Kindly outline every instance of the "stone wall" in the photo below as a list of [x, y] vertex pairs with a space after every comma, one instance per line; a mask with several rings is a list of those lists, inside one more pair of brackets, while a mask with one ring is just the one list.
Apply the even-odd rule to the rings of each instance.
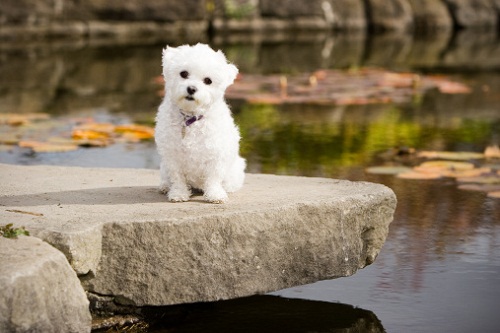
[[372, 32], [391, 31], [409, 32], [413, 31], [424, 32], [447, 29], [495, 29], [499, 28], [500, 0], [301, 0], [186, 0], [182, 1], [170, 0], [159, 1], [147, 0], [89, 0], [84, 2], [75, 0], [2, 0], [0, 4], [0, 39], [20, 39], [40, 37], [88, 37], [99, 36], [138, 37], [155, 35], [162, 36], [229, 31], [310, 30], [368, 30]]

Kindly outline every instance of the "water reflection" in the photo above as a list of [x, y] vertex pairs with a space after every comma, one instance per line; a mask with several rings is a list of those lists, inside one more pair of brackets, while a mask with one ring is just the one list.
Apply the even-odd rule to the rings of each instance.
[[[412, 39], [407, 36], [389, 35], [368, 39], [363, 35], [268, 36], [246, 37], [230, 42], [232, 37], [217, 36], [213, 44], [222, 48], [243, 72], [275, 72], [294, 73], [328, 67], [347, 68], [367, 65], [388, 67], [392, 69], [415, 69], [429, 73], [447, 72], [472, 86], [472, 93], [464, 95], [444, 95], [434, 91], [403, 105], [339, 106], [322, 107], [300, 106], [277, 107], [240, 105], [230, 100], [244, 138], [242, 148], [251, 172], [259, 172], [319, 176], [379, 182], [390, 186], [397, 194], [398, 206], [386, 245], [375, 263], [350, 277], [282, 291], [278, 295], [349, 304], [373, 311], [384, 324], [383, 329], [376, 318], [372, 321], [376, 331], [385, 329], [390, 332], [469, 331], [493, 332], [497, 330], [498, 301], [500, 296], [500, 202], [481, 193], [460, 191], [451, 180], [421, 182], [365, 174], [364, 167], [384, 162], [411, 164], [411, 156], [390, 155], [394, 147], [410, 147], [429, 150], [482, 151], [487, 145], [500, 143], [500, 44], [495, 36], [486, 34], [470, 36], [465, 31], [454, 35], [437, 35], [430, 39]], [[55, 117], [92, 117], [111, 122], [152, 122], [160, 97], [153, 79], [160, 74], [161, 45], [96, 45], [91, 42], [76, 44], [13, 45], [4, 43], [0, 45], [0, 113], [49, 112]], [[310, 331], [323, 329], [341, 317], [374, 318], [373, 313], [361, 312], [331, 316], [340, 310], [333, 304], [294, 301], [270, 298], [257, 298], [237, 303], [218, 303], [189, 314], [201, 325], [216, 325], [214, 318], [220, 318], [220, 325], [234, 323], [233, 308], [241, 312], [257, 311], [262, 315], [266, 306], [277, 317]], [[61, 154], [29, 154], [16, 147], [9, 152], [0, 151], [0, 162], [19, 164], [53, 164], [91, 166], [159, 168], [153, 142], [139, 144], [121, 144]], [[263, 330], [264, 319], [252, 312], [254, 329]], [[289, 312], [296, 317], [285, 317]]]
[[[424, 150], [454, 150], [483, 151], [485, 147], [499, 141], [500, 116], [493, 107], [493, 101], [483, 109], [478, 109], [473, 113], [465, 106], [458, 106], [463, 96], [455, 96], [459, 101], [440, 95], [429, 94], [420, 105], [392, 106], [383, 105], [326, 107], [288, 106], [281, 107], [265, 106], [246, 106], [236, 116], [245, 139], [241, 148], [249, 161], [250, 171], [315, 176], [339, 177], [347, 167], [365, 166], [382, 159], [391, 158], [392, 147], [412, 147]], [[438, 108], [441, 98], [447, 99], [449, 105], [457, 104], [456, 108]], [[476, 98], [484, 104], [485, 100], [480, 93]]]

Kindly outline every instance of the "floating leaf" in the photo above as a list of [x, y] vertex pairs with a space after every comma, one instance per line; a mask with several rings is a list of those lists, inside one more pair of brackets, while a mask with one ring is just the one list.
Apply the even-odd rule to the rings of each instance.
[[116, 126], [110, 123], [102, 123], [90, 121], [90, 122], [79, 125], [74, 128], [74, 130], [83, 130], [97, 132], [103, 133], [107, 133], [108, 134], [113, 132]]
[[433, 159], [436, 158], [448, 160], [462, 160], [481, 159], [485, 157], [485, 154], [480, 153], [468, 152], [461, 152], [439, 151], [422, 151], [417, 154], [418, 157]]
[[436, 81], [438, 89], [441, 93], [448, 94], [461, 94], [470, 93], [471, 89], [466, 85], [461, 83], [449, 81], [447, 80], [444, 80], [440, 81]]
[[17, 135], [4, 133], [0, 133], [0, 144], [15, 145], [18, 143], [19, 139], [19, 138]]
[[72, 131], [72, 138], [78, 140], [106, 140], [110, 138], [110, 136], [108, 133], [91, 130], [77, 129], [76, 129]]
[[392, 87], [399, 88], [403, 88], [412, 87], [417, 84], [415, 83], [420, 81], [420, 75], [413, 73], [391, 73], [389, 72], [384, 74], [382, 79], [379, 83], [379, 85]]
[[483, 168], [478, 168], [467, 170], [449, 170], [442, 172], [442, 175], [446, 177], [455, 178], [459, 179], [464, 178], [476, 177], [480, 176], [484, 174], [491, 173], [491, 169], [486, 167], [481, 167]]
[[500, 185], [492, 184], [463, 184], [458, 186], [458, 189], [463, 190], [473, 191], [486, 192], [493, 192], [500, 191]]
[[465, 183], [469, 183], [488, 184], [500, 184], [500, 177], [496, 176], [477, 176], [479, 177], [475, 177], [461, 178], [457, 180], [460, 182]]
[[126, 124], [128, 125], [124, 125], [116, 126], [114, 130], [114, 131], [118, 133], [123, 133], [127, 138], [140, 140], [151, 139], [154, 137], [154, 128], [148, 126], [132, 124]]
[[0, 115], [0, 124], [6, 124], [12, 126], [19, 126], [27, 124], [29, 122], [39, 120], [45, 120], [50, 118], [50, 115], [43, 113], [30, 113], [26, 114], [10, 113], [4, 113]]
[[488, 195], [488, 197], [495, 198], [500, 198], [500, 191], [492, 191], [494, 192], [489, 192]]
[[500, 158], [500, 149], [498, 145], [491, 145], [493, 146], [488, 146], [485, 150], [484, 154], [486, 158]]
[[405, 103], [414, 100], [415, 96], [420, 96], [427, 90], [434, 88], [439, 88], [445, 93], [463, 93], [471, 91], [468, 87], [460, 83], [448, 80], [444, 77], [436, 78], [415, 73], [399, 73], [387, 71], [382, 69], [362, 68], [354, 71], [330, 70], [322, 70], [311, 73], [296, 74], [285, 77], [278, 75], [246, 75], [236, 82], [227, 90], [226, 95], [228, 99], [242, 99], [254, 104], [289, 104], [294, 103], [332, 105], [356, 105], [387, 103], [391, 102], [398, 103]]
[[435, 161], [428, 161], [421, 164], [417, 167], [415, 167], [415, 170], [422, 172], [426, 171], [430, 172], [434, 172], [452, 170], [469, 170], [474, 169], [474, 164], [466, 162], [448, 161], [440, 160]]
[[111, 142], [111, 140], [95, 139], [75, 139], [74, 138], [73, 143], [81, 147], [104, 147], [108, 146]]
[[29, 148], [33, 150], [34, 152], [39, 153], [65, 152], [73, 151], [78, 149], [78, 145], [68, 144], [54, 144], [46, 142], [32, 141], [20, 141], [19, 144], [20, 147]]
[[428, 172], [408, 171], [410, 172], [406, 172], [398, 174], [397, 177], [403, 179], [426, 180], [429, 180], [442, 178], [441, 174], [440, 173], [432, 172]]
[[411, 168], [403, 166], [373, 166], [375, 167], [370, 167], [364, 170], [368, 173], [372, 174], [376, 174], [395, 175], [405, 172], [408, 172], [412, 170]]

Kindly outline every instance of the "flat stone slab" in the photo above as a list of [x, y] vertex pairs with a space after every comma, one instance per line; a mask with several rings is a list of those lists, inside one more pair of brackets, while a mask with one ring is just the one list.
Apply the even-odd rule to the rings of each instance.
[[268, 292], [322, 280], [351, 275], [375, 260], [386, 238], [396, 205], [395, 195], [388, 187], [373, 183], [317, 178], [248, 174], [243, 189], [230, 195], [228, 203], [220, 205], [205, 203], [200, 195], [185, 203], [170, 203], [157, 189], [159, 174], [157, 170], [88, 168], [42, 166], [17, 166], [0, 164], [0, 220], [14, 223], [14, 227], [24, 226], [34, 235], [45, 240], [64, 253], [74, 270], [79, 274], [85, 289], [91, 293], [114, 296], [115, 302], [139, 306], [148, 305], [162, 305], [227, 299]]
[[0, 237], [0, 332], [91, 332], [91, 315], [89, 309], [89, 302], [77, 276], [61, 252], [39, 239], [34, 237], [19, 236], [16, 240]]

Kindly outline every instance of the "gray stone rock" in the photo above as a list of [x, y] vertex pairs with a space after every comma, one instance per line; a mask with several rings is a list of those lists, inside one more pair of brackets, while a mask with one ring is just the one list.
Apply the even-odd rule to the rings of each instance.
[[492, 0], [443, 0], [446, 5], [447, 5], [453, 19], [455, 26], [459, 28], [477, 28], [494, 27], [498, 25], [498, 3], [495, 4]]
[[321, 280], [351, 275], [374, 261], [384, 243], [396, 204], [394, 193], [384, 185], [317, 178], [248, 174], [244, 188], [230, 196], [230, 202], [223, 205], [206, 204], [197, 196], [189, 202], [177, 204], [169, 203], [157, 189], [159, 177], [157, 170], [76, 168], [43, 166], [27, 167], [0, 164], [0, 171], [5, 179], [0, 185], [0, 200], [5, 207], [0, 213], [0, 219], [23, 225], [33, 234], [46, 240], [65, 253], [74, 269], [81, 274], [85, 289], [92, 293], [113, 296], [118, 303], [136, 305], [162, 305], [226, 299], [267, 292]]
[[90, 20], [139, 21], [167, 21], [172, 22], [177, 20], [192, 21], [205, 19], [207, 14], [204, 0], [188, 0], [178, 1], [174, 0], [152, 1], [130, 0], [126, 1], [116, 0], [91, 0], [85, 1], [63, 0], [58, 1], [48, 0], [1, 0], [0, 5], [0, 24], [10, 23], [19, 24], [44, 24], [55, 21], [86, 21]]
[[62, 253], [46, 243], [35, 237], [21, 236], [17, 239], [0, 238], [0, 332], [91, 332], [91, 318], [88, 301], [79, 280]]
[[150, 1], [138, 0], [129, 0], [125, 1], [119, 0], [89, 0], [82, 3], [80, 6], [85, 7], [98, 19], [105, 20], [136, 21], [174, 21], [178, 20], [191, 21], [205, 19], [207, 15], [205, 1], [201, 0], [185, 0], [181, 1], [175, 0]]
[[414, 28], [417, 33], [432, 33], [438, 30], [453, 30], [453, 20], [447, 6], [442, 1], [430, 0], [408, 0], [412, 9], [414, 17]]
[[376, 32], [383, 31], [394, 31], [403, 32], [411, 30], [413, 27], [413, 15], [412, 8], [407, 0], [366, 0], [368, 20], [370, 29]]
[[331, 6], [333, 15], [332, 28], [340, 30], [361, 30], [367, 28], [367, 20], [364, 2], [363, 0], [330, 0], [329, 2]]
[[276, 0], [260, 0], [259, 4], [260, 6], [260, 12], [261, 16], [265, 17], [269, 17], [290, 18], [301, 16], [322, 16], [323, 12], [321, 8], [321, 0], [302, 1], [290, 0], [274, 1]]

